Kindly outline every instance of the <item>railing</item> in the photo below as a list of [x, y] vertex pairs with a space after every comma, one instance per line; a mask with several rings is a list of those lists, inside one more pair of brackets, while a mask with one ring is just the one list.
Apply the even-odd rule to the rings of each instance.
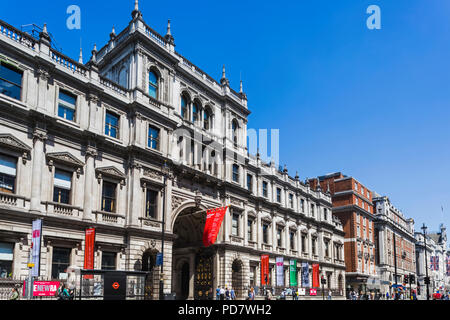
[[22, 292], [23, 280], [5, 279], [0, 279], [0, 300], [9, 300], [10, 297], [12, 293], [12, 288], [16, 288], [19, 295], [19, 299], [22, 298]]
[[0, 205], [4, 205], [8, 206], [19, 207], [25, 208], [26, 206], [27, 199], [25, 197], [18, 195], [9, 193], [1, 192], [0, 193]]
[[50, 55], [53, 61], [75, 73], [85, 76], [87, 75], [87, 70], [88, 70], [84, 65], [77, 62], [68, 57], [61, 53], [53, 49], [50, 49]]
[[44, 202], [46, 212], [53, 214], [69, 217], [81, 218], [82, 216], [82, 209], [78, 207], [66, 204], [53, 202]]
[[101, 222], [105, 223], [112, 224], [124, 225], [124, 221], [125, 217], [123, 215], [119, 215], [119, 214], [101, 211], [92, 211], [94, 212], [92, 213], [96, 215], [96, 222]]
[[12, 26], [1, 20], [0, 21], [0, 33], [5, 36], [33, 50], [35, 50], [36, 40], [30, 35], [17, 29]]
[[128, 90], [125, 88], [106, 78], [102, 76], [99, 76], [100, 81], [100, 85], [101, 84], [110, 89], [124, 96], [128, 96], [127, 95]]
[[166, 40], [160, 35], [158, 33], [148, 26], [144, 24], [145, 32], [148, 36], [155, 40], [158, 44], [165, 48], [166, 46]]

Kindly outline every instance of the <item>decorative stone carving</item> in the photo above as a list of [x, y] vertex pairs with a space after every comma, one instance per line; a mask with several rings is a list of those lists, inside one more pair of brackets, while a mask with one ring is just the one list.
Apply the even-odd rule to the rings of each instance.
[[11, 134], [0, 134], [0, 147], [10, 149], [22, 153], [22, 158], [23, 164], [25, 164], [31, 151], [31, 147], [30, 147], [22, 142]]
[[161, 172], [151, 169], [145, 168], [143, 174], [144, 176], [155, 179], [160, 180], [162, 179], [163, 175]]
[[82, 168], [84, 165], [84, 163], [68, 152], [56, 152], [54, 153], [47, 153], [46, 155], [48, 162], [49, 167], [52, 167], [54, 162], [58, 162], [66, 165], [72, 167], [78, 168]]
[[120, 181], [120, 183], [121, 187], [125, 185], [125, 181], [126, 177], [121, 171], [116, 168], [112, 166], [107, 167], [99, 168], [96, 168], [96, 173], [99, 184], [103, 178], [103, 176], [107, 176]]
[[171, 200], [172, 206], [172, 211], [174, 210], [182, 204], [186, 199], [181, 197], [176, 196], [172, 196], [172, 202]]

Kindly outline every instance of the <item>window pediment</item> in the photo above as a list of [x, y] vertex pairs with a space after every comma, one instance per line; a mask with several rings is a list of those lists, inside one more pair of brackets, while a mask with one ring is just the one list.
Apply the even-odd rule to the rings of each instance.
[[112, 166], [108, 166], [110, 167], [106, 167], [98, 168], [96, 170], [96, 176], [100, 183], [100, 181], [103, 177], [104, 176], [112, 178], [114, 180], [119, 180], [121, 185], [125, 185], [125, 181], [126, 177], [121, 171], [116, 168]]
[[68, 152], [57, 152], [53, 153], [47, 153], [46, 156], [48, 163], [49, 166], [52, 166], [54, 162], [61, 163], [68, 166], [77, 168], [81, 168], [84, 167], [84, 162], [78, 159], [70, 153]]
[[0, 134], [0, 146], [20, 152], [29, 154], [30, 153], [32, 148], [27, 145], [17, 138], [11, 134]]

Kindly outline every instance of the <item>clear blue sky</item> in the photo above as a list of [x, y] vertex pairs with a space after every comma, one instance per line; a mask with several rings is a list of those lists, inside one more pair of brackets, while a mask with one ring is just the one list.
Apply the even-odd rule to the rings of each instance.
[[[252, 113], [249, 118], [249, 128], [280, 129], [280, 162], [287, 165], [290, 175], [294, 176], [297, 169], [302, 179], [339, 171], [355, 177], [369, 188], [389, 197], [394, 204], [415, 221], [417, 231], [424, 221], [431, 230], [437, 230], [440, 221], [450, 227], [450, 151], [449, 147], [450, 89], [450, 0], [366, 0], [218, 1], [161, 1], [139, 0], [145, 22], [164, 36], [168, 17], [172, 20], [172, 31], [178, 51], [216, 79], [220, 79], [222, 63], [226, 65], [232, 88], [238, 91], [241, 72]], [[107, 41], [113, 24], [118, 34], [130, 21], [135, 0], [107, 1], [89, 1], [79, 0], [41, 1], [22, 0], [3, 2], [0, 18], [17, 27], [31, 23], [41, 25], [45, 22], [65, 54], [77, 59], [81, 36], [85, 62], [89, 59], [94, 42], [101, 48]], [[381, 9], [382, 30], [368, 30], [366, 26], [366, 7], [376, 3]], [[66, 9], [73, 3], [81, 8], [81, 30], [66, 29]]]

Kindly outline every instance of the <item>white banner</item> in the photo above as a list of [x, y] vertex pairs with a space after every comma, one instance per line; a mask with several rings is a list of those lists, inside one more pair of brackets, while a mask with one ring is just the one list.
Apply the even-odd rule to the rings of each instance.
[[277, 257], [276, 260], [276, 285], [279, 286], [284, 286], [284, 258], [282, 257]]
[[41, 243], [42, 221], [41, 219], [37, 219], [32, 222], [32, 261], [30, 262], [34, 263], [34, 265], [32, 269], [32, 276], [37, 277], [40, 275], [40, 261]]

